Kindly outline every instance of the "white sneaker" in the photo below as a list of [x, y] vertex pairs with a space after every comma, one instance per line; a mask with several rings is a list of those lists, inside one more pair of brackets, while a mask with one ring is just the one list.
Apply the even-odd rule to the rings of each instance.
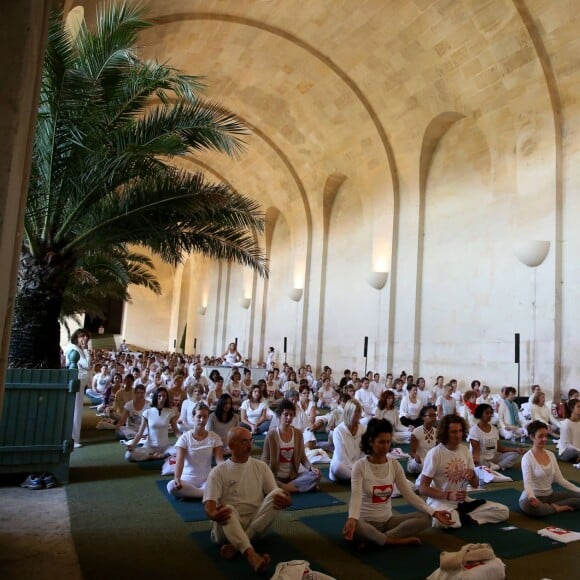
[[74, 444], [74, 448], [78, 448], [82, 447], [82, 444], [81, 443], [75, 442]]

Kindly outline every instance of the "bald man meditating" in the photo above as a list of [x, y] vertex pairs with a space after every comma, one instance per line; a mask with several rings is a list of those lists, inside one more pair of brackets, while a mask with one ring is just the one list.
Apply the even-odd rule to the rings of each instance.
[[211, 534], [213, 541], [222, 545], [220, 552], [221, 558], [230, 559], [240, 552], [256, 572], [262, 572], [268, 565], [270, 558], [268, 554], [259, 555], [251, 545], [251, 540], [264, 534], [270, 526], [277, 515], [277, 511], [288, 507], [291, 503], [290, 495], [278, 487], [269, 466], [260, 460], [250, 457], [252, 445], [252, 435], [247, 429], [237, 427], [231, 429], [228, 435], [228, 445], [232, 455], [230, 459], [214, 468], [210, 473], [206, 485], [203, 500], [207, 516], [214, 522]]

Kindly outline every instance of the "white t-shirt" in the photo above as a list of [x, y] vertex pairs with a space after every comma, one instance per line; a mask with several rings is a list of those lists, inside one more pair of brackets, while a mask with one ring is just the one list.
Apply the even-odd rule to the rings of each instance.
[[252, 409], [249, 398], [247, 399], [241, 404], [241, 409], [245, 410], [247, 418], [251, 423], [256, 424], [258, 420], [262, 417], [262, 415], [264, 408], [267, 408], [267, 404], [261, 400], [256, 409]]
[[243, 523], [247, 523], [260, 507], [266, 495], [278, 487], [273, 474], [268, 465], [260, 460], [250, 457], [246, 463], [235, 463], [230, 459], [212, 469], [207, 481], [202, 502], [214, 501], [222, 505], [229, 504], [236, 508]]
[[[461, 489], [461, 485], [464, 480], [463, 474], [466, 470], [475, 468], [471, 453], [466, 445], [460, 444], [457, 450], [451, 450], [441, 443], [440, 443], [427, 453], [423, 463], [422, 475], [432, 478], [431, 487], [435, 487], [443, 491], [457, 491]], [[428, 498], [426, 503], [430, 503], [432, 498]]]
[[295, 449], [294, 448], [294, 438], [293, 436], [289, 442], [282, 441], [278, 429], [275, 430], [278, 438], [279, 450], [279, 467], [276, 476], [279, 480], [285, 480], [290, 476]]
[[200, 441], [196, 440], [192, 430], [181, 435], [174, 446], [185, 449], [185, 460], [182, 474], [182, 478], [189, 480], [198, 487], [205, 483], [210, 472], [214, 448], [223, 446], [221, 438], [213, 431], [208, 432], [206, 438]]
[[415, 495], [405, 476], [404, 472], [397, 459], [387, 458], [386, 464], [372, 464], [366, 456], [354, 464], [351, 477], [351, 494], [349, 508], [349, 518], [360, 519], [375, 522], [386, 522], [392, 517], [391, 497], [395, 483], [400, 490], [405, 491], [405, 498], [413, 506], [432, 515], [433, 509], [427, 507], [423, 501]]
[[133, 399], [124, 405], [124, 409], [128, 412], [126, 427], [133, 429], [136, 431], [138, 430], [141, 424], [142, 416], [143, 412], [151, 407], [150, 403], [146, 400], [144, 406], [139, 412], [135, 409]]
[[558, 451], [561, 455], [567, 448], [575, 448], [576, 450], [580, 450], [580, 421], [574, 422], [569, 419], [565, 419], [561, 424], [560, 433], [560, 438], [558, 444]]
[[377, 408], [378, 400], [376, 396], [368, 389], [362, 388], [357, 390], [355, 394], [355, 398], [360, 402], [364, 410], [364, 414], [368, 417], [373, 416]]
[[472, 426], [468, 435], [468, 441], [473, 440], [479, 442], [480, 451], [479, 455], [481, 460], [491, 461], [496, 453], [497, 451], [497, 446], [500, 438], [499, 433], [496, 427], [492, 425], [489, 433], [487, 433], [480, 428], [478, 423], [477, 425]]
[[423, 461], [427, 454], [436, 444], [436, 430], [434, 427], [427, 431], [424, 426], [420, 426], [413, 429], [412, 436], [416, 439], [417, 443], [416, 454], [417, 452]]
[[142, 417], [146, 419], [148, 423], [148, 437], [146, 445], [148, 447], [166, 447], [170, 445], [168, 432], [171, 419], [176, 415], [176, 411], [171, 408], [162, 408], [159, 414], [159, 409], [151, 407], [147, 409], [142, 413]]
[[554, 481], [569, 490], [580, 494], [580, 488], [567, 481], [563, 476], [558, 465], [555, 455], [552, 452], [545, 450], [551, 461], [546, 465], [542, 465], [538, 463], [531, 449], [523, 455], [521, 463], [524, 486], [524, 490], [528, 498], [548, 496], [552, 493], [552, 484]]

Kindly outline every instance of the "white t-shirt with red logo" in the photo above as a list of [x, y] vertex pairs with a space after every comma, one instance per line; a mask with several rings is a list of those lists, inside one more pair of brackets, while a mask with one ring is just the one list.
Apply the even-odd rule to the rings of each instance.
[[388, 520], [392, 517], [391, 498], [395, 484], [409, 503], [418, 509], [431, 515], [434, 510], [426, 505], [413, 491], [411, 485], [407, 480], [404, 472], [398, 461], [390, 458], [383, 464], [372, 464], [366, 456], [356, 462], [353, 467], [351, 479], [351, 496], [349, 508], [349, 518], [381, 522]]
[[279, 468], [276, 476], [278, 480], [284, 480], [290, 477], [294, 453], [293, 436], [290, 442], [283, 442], [277, 429], [276, 430], [279, 442]]

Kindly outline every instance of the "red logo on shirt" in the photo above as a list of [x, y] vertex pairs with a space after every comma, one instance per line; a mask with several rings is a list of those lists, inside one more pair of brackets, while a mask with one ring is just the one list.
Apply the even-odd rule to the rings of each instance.
[[386, 503], [390, 498], [393, 492], [393, 484], [387, 484], [385, 485], [377, 485], [373, 486], [372, 491], [372, 503]]

